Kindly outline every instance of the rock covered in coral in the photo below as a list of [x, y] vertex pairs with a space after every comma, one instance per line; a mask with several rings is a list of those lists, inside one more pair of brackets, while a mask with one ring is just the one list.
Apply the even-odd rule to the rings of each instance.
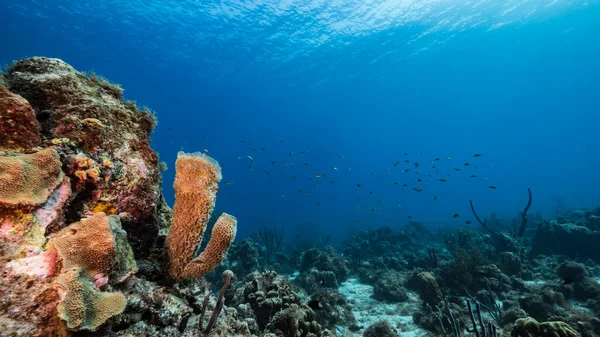
[[585, 301], [588, 300], [598, 300], [600, 297], [600, 285], [596, 278], [586, 277], [573, 284], [574, 292], [574, 296], [576, 299]]
[[311, 300], [309, 304], [315, 311], [316, 321], [321, 325], [330, 329], [335, 329], [335, 326], [351, 326], [355, 325], [356, 321], [351, 309], [346, 300], [337, 290], [329, 289], [321, 289], [311, 295]]
[[334, 273], [338, 282], [344, 282], [348, 277], [348, 270], [345, 262], [339, 254], [331, 247], [329, 246], [322, 250], [319, 250], [315, 248], [308, 250], [303, 256], [300, 268], [301, 273], [314, 268], [320, 271], [330, 271]]
[[128, 233], [130, 242], [139, 258], [145, 255], [154, 243], [158, 229], [157, 211], [162, 207], [160, 195], [160, 173], [157, 154], [150, 148], [150, 133], [155, 123], [152, 113], [146, 110], [138, 110], [134, 103], [123, 100], [121, 88], [95, 76], [87, 77], [59, 59], [36, 57], [15, 62], [10, 66], [5, 77], [8, 90], [26, 99], [33, 109], [41, 127], [42, 138], [47, 145], [53, 145], [60, 155], [62, 163], [67, 169], [65, 173], [72, 179], [73, 199], [66, 217], [75, 222], [87, 212], [104, 212], [108, 214], [128, 214], [123, 219], [123, 226]]
[[288, 308], [293, 304], [300, 305], [300, 296], [293, 290], [290, 282], [284, 277], [279, 275], [273, 271], [266, 271], [262, 273], [255, 272], [248, 275], [243, 283], [243, 287], [238, 290], [233, 300], [233, 305], [249, 304], [253, 312], [253, 318], [257, 323], [260, 330], [263, 330], [276, 313]]
[[19, 61], [9, 66], [6, 78], [10, 90], [26, 98], [36, 111], [46, 137], [73, 139], [87, 151], [101, 151], [116, 152], [133, 145], [139, 150], [153, 153], [148, 144], [149, 135], [155, 123], [153, 115], [147, 111], [138, 111], [132, 103], [127, 103], [123, 101], [121, 88], [95, 76], [90, 77], [77, 71], [61, 60], [41, 57], [34, 57]]
[[378, 300], [388, 302], [403, 302], [408, 300], [408, 294], [406, 290], [403, 286], [403, 279], [401, 274], [395, 271], [390, 271], [383, 274], [379, 277], [375, 283], [373, 297]]
[[48, 148], [32, 154], [6, 155], [0, 157], [0, 205], [3, 209], [10, 208], [23, 208], [30, 209], [45, 203], [50, 195], [62, 181], [64, 177], [61, 167], [58, 152], [52, 148]]
[[89, 330], [94, 331], [108, 319], [119, 314], [125, 309], [126, 303], [126, 298], [121, 292], [103, 292], [99, 290], [94, 280], [88, 277], [83, 269], [75, 267], [63, 271], [56, 280], [58, 286], [60, 299], [62, 299], [58, 306], [58, 316], [66, 322], [68, 328], [74, 330]]
[[597, 262], [600, 262], [600, 250], [597, 249], [597, 244], [600, 240], [600, 231], [592, 230], [587, 227], [570, 223], [560, 223], [557, 221], [549, 221], [540, 224], [532, 239], [532, 247], [530, 253], [531, 257], [544, 254], [548, 255], [555, 254], [561, 254], [574, 258], [585, 259], [589, 258]]
[[396, 337], [400, 336], [392, 327], [388, 321], [381, 321], [376, 323], [375, 323], [367, 328], [363, 333], [363, 337]]
[[[93, 75], [89, 77], [75, 70], [59, 59], [30, 58], [11, 65], [5, 81], [0, 88], [0, 131], [8, 136], [0, 140], [0, 317], [0, 334], [10, 336], [67, 336], [71, 335], [102, 336], [196, 336], [202, 333], [199, 328], [201, 317], [199, 304], [209, 286], [196, 286], [193, 282], [184, 287], [163, 285], [135, 276], [138, 269], [135, 257], [142, 261], [143, 271], [140, 276], [156, 281], [166, 277], [162, 271], [163, 241], [155, 239], [165, 237], [171, 221], [171, 213], [160, 192], [160, 171], [156, 153], [149, 147], [150, 133], [155, 122], [151, 112], [138, 110], [134, 103], [123, 101], [121, 89]], [[254, 336], [250, 331], [253, 322], [238, 319], [236, 309], [220, 306], [214, 296], [207, 296], [206, 310], [218, 312], [208, 336]], [[213, 239], [220, 227], [213, 228]], [[222, 239], [212, 245], [223, 245]]]
[[332, 271], [321, 271], [315, 268], [311, 268], [311, 269], [302, 273], [296, 278], [295, 283], [304, 289], [308, 293], [312, 293], [316, 291], [321, 288], [326, 288], [337, 289], [339, 286], [335, 273]]
[[503, 310], [502, 314], [500, 318], [500, 323], [504, 325], [508, 325], [512, 324], [519, 319], [528, 317], [527, 313], [523, 310], [517, 306], [515, 307], [507, 308], [503, 308]]
[[519, 319], [516, 321], [511, 333], [511, 337], [578, 337], [581, 335], [565, 322], [558, 321], [546, 322], [540, 323], [531, 317]]
[[304, 253], [300, 268], [300, 274], [296, 279], [296, 284], [304, 288], [306, 292], [311, 293], [322, 287], [333, 288], [337, 288], [339, 284], [348, 278], [348, 271], [346, 263], [338, 253], [331, 247], [326, 247], [323, 251], [315, 248], [310, 249]]
[[[17, 335], [24, 334], [34, 336], [53, 335], [59, 333], [66, 333], [67, 328], [73, 330], [95, 330], [112, 317], [122, 312], [126, 304], [125, 296], [119, 292], [101, 292], [100, 287], [109, 287], [124, 280], [135, 272], [135, 262], [130, 248], [126, 240], [118, 238], [124, 234], [120, 228], [117, 217], [113, 217], [112, 222], [102, 213], [98, 213], [92, 218], [70, 226], [59, 232], [48, 246], [39, 245], [36, 250], [30, 251], [29, 256], [7, 262], [3, 267], [5, 272], [0, 284], [0, 292], [11, 294], [5, 297], [10, 300], [11, 306], [0, 311], [3, 321], [12, 320], [14, 329], [5, 330]], [[28, 289], [26, 294], [22, 293], [9, 282], [27, 277]], [[45, 310], [37, 311], [26, 317], [18, 315], [33, 309], [39, 305]], [[35, 298], [39, 303], [29, 303], [28, 298]], [[15, 323], [20, 320], [20, 325]]]
[[[138, 320], [144, 316], [152, 317], [149, 322], [156, 326], [159, 331], [168, 327], [174, 327], [177, 329], [185, 328], [185, 321], [194, 311], [187, 301], [175, 295], [168, 287], [158, 286], [155, 284], [139, 278], [134, 278], [128, 282], [127, 287], [132, 294], [129, 300], [129, 307], [125, 313], [128, 321], [130, 322]], [[139, 317], [140, 313], [142, 317]]]
[[561, 224], [566, 224], [571, 223], [578, 226], [582, 226], [594, 231], [600, 230], [600, 207], [597, 207], [593, 209], [587, 209], [577, 208], [569, 210], [568, 212], [558, 217], [554, 222]]
[[40, 145], [41, 141], [41, 135], [40, 137], [41, 128], [34, 111], [27, 100], [20, 96], [11, 92], [2, 85], [0, 85], [0, 134], [2, 137], [0, 140], [0, 148], [10, 150], [25, 150]]
[[563, 294], [555, 291], [549, 287], [546, 287], [536, 291], [528, 296], [520, 298], [519, 301], [520, 307], [528, 313], [528, 315], [537, 320], [544, 321], [551, 319], [564, 319], [567, 315], [566, 309], [569, 307], [567, 302]]
[[278, 336], [292, 336], [305, 337], [314, 336], [318, 337], [322, 336], [321, 326], [316, 322], [314, 312], [310, 307], [293, 304], [290, 307], [276, 314], [267, 326], [268, 330], [274, 333]]
[[255, 241], [250, 238], [246, 238], [238, 243], [232, 245], [229, 251], [227, 259], [229, 268], [237, 275], [247, 275], [259, 269], [259, 265], [260, 253], [258, 245]]
[[[86, 221], [76, 222], [97, 209], [93, 207], [101, 197], [109, 203], [125, 196], [114, 182], [111, 171], [102, 184], [93, 185], [94, 193], [89, 193], [90, 185], [83, 186], [84, 190], [77, 190], [81, 174], [76, 175], [70, 169], [72, 154], [79, 153], [88, 178], [100, 180], [102, 171], [94, 168], [97, 158], [104, 155], [106, 167], [118, 161], [116, 151], [123, 151], [122, 156], [136, 156], [134, 149], [116, 148], [110, 153], [103, 149], [102, 140], [91, 136], [88, 128], [100, 127], [88, 113], [102, 114], [121, 126], [126, 125], [122, 111], [110, 108], [107, 100], [92, 89], [98, 88], [90, 79], [59, 60], [42, 58], [33, 58], [17, 62], [10, 67], [5, 86], [0, 87], [0, 130], [3, 135], [0, 145], [0, 226], [1, 263], [0, 292], [4, 300], [0, 310], [0, 320], [7, 335], [39, 336], [66, 335], [68, 330], [94, 330], [125, 308], [125, 297], [120, 291], [113, 291], [113, 286], [129, 277], [136, 269], [132, 251], [118, 217], [108, 217], [99, 212]], [[93, 150], [84, 146], [83, 140], [60, 133], [76, 124], [85, 139], [98, 143]], [[138, 133], [128, 140], [149, 144], [149, 133], [144, 138], [139, 132], [139, 125], [133, 125]], [[158, 170], [156, 178], [146, 186], [158, 194]], [[122, 99], [112, 99], [114, 105], [126, 106]], [[139, 188], [129, 180], [122, 184], [128, 188]], [[118, 138], [114, 132], [106, 129], [106, 137]], [[112, 192], [115, 197], [113, 201], [109, 196]], [[103, 184], [106, 194], [99, 187]]]
[[583, 280], [588, 274], [583, 264], [577, 263], [573, 261], [567, 261], [558, 266], [556, 273], [558, 277], [562, 279], [568, 281], [565, 283], [575, 282], [579, 282]]
[[[57, 306], [60, 300], [58, 293], [50, 278], [44, 276], [32, 277], [27, 274], [8, 272], [4, 266], [0, 266], [0, 271], [3, 275], [0, 279], [0, 313], [0, 330], [8, 336], [64, 336], [68, 334], [65, 324], [58, 316]], [[54, 264], [55, 258], [46, 262]]]
[[512, 252], [502, 252], [499, 256], [500, 261], [499, 266], [503, 273], [510, 276], [517, 275], [521, 274], [522, 268], [522, 263], [520, 257], [516, 253]]
[[508, 252], [517, 254], [521, 252], [522, 248], [519, 242], [516, 238], [512, 236], [507, 233], [497, 233], [491, 237], [492, 243], [495, 248], [496, 252], [502, 254], [500, 253]]
[[[200, 279], [179, 288], [175, 287], [160, 286], [155, 283], [134, 276], [126, 282], [125, 289], [129, 293], [127, 310], [115, 319], [115, 325], [120, 327], [115, 335], [106, 328], [102, 333], [119, 336], [143, 336], [154, 337], [171, 336], [175, 337], [218, 336], [255, 336], [250, 330], [248, 323], [238, 317], [237, 311], [230, 307], [224, 307], [210, 333], [206, 334], [200, 329], [201, 307], [202, 300], [209, 285]], [[203, 327], [205, 327], [216, 305], [216, 298], [210, 297], [207, 305], [206, 314], [203, 318]]]
[[410, 289], [416, 290], [420, 297], [424, 302], [432, 307], [437, 307], [442, 300], [443, 296], [442, 292], [435, 277], [432, 273], [428, 272], [421, 272], [415, 273], [408, 279], [406, 286]]

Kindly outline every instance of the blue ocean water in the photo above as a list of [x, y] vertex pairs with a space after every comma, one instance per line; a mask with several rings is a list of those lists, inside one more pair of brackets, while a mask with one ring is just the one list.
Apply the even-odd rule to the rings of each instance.
[[330, 233], [339, 238], [354, 230], [389, 225], [397, 228], [414, 219], [430, 226], [473, 226], [464, 223], [472, 218], [468, 201], [473, 198], [480, 214], [512, 218], [524, 207], [530, 187], [534, 198], [532, 210], [551, 218], [566, 207], [595, 207], [600, 201], [600, 156], [600, 1], [536, 0], [501, 1], [387, 0], [357, 1], [115, 1], [27, 1], [5, 0], [0, 4], [0, 65], [29, 56], [59, 57], [81, 71], [92, 71], [124, 86], [126, 98], [155, 110], [159, 121], [152, 144], [169, 167], [164, 176], [164, 194], [173, 203], [174, 162], [178, 151], [206, 151], [221, 163], [224, 177], [216, 208], [238, 217], [240, 237], [254, 233], [262, 218], [286, 223], [288, 235]]

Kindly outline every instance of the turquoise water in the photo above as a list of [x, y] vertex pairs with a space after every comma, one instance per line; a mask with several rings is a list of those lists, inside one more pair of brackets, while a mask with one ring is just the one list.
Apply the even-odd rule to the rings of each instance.
[[164, 176], [164, 193], [171, 203], [174, 160], [178, 151], [206, 151], [222, 164], [224, 179], [216, 208], [238, 216], [241, 236], [254, 232], [261, 217], [286, 222], [289, 235], [309, 229], [343, 236], [347, 231], [384, 225], [400, 226], [414, 219], [432, 226], [445, 225], [466, 226], [471, 217], [468, 200], [475, 200], [479, 213], [513, 217], [525, 204], [529, 187], [535, 196], [532, 211], [550, 217], [568, 207], [592, 207], [600, 202], [600, 138], [597, 133], [600, 127], [600, 1], [385, 1], [107, 1], [83, 3], [79, 1], [7, 1], [1, 3], [0, 65], [29, 56], [59, 57], [81, 71], [93, 71], [125, 87], [125, 96], [156, 111], [159, 121], [152, 144], [169, 167]]

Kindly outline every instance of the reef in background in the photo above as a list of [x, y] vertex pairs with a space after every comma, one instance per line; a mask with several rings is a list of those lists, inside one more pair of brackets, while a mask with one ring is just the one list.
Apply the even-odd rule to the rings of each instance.
[[176, 165], [176, 202], [172, 211], [165, 203], [160, 188], [162, 166], [148, 142], [156, 120], [151, 112], [123, 99], [121, 88], [96, 76], [80, 73], [61, 60], [37, 57], [14, 62], [0, 78], [0, 299], [0, 335], [5, 336], [259, 336], [263, 337], [394, 336], [401, 334], [463, 337], [535, 336], [600, 337], [600, 287], [598, 281], [600, 254], [597, 244], [600, 231], [600, 210], [575, 210], [552, 221], [526, 216], [532, 197], [516, 222], [522, 224], [518, 231], [495, 217], [480, 222], [480, 230], [433, 231], [419, 222], [411, 222], [399, 230], [386, 227], [354, 233], [341, 243], [340, 251], [328, 245], [329, 238], [299, 237], [285, 243], [282, 227], [262, 225], [256, 242], [249, 237], [233, 245], [238, 220], [225, 213], [214, 224], [209, 242], [201, 253], [197, 251], [213, 210], [221, 174], [218, 163], [205, 155], [180, 153]]

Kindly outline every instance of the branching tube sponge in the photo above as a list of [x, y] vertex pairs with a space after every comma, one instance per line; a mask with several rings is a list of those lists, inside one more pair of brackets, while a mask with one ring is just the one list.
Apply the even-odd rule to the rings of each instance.
[[175, 202], [173, 210], [173, 222], [166, 243], [169, 260], [169, 273], [176, 280], [203, 276], [220, 264], [235, 238], [237, 226], [236, 218], [224, 212], [217, 220], [212, 231], [211, 238], [203, 252], [195, 258], [195, 252], [202, 239], [215, 204], [216, 197], [218, 190], [218, 182], [222, 179], [220, 166], [214, 159], [202, 153], [186, 154], [179, 151], [176, 163], [176, 175], [174, 184], [175, 194]]

